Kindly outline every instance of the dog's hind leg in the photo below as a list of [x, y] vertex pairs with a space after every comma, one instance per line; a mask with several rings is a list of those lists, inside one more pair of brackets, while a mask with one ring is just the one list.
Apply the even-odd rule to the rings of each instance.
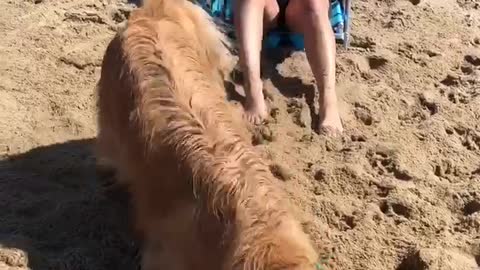
[[95, 153], [96, 159], [96, 173], [104, 193], [109, 193], [124, 190], [128, 182], [128, 178], [121, 169], [118, 159], [121, 150], [120, 146], [116, 142], [115, 138], [111, 132], [109, 133], [104, 126], [100, 131], [97, 137]]
[[160, 243], [156, 243], [150, 240], [147, 241], [150, 241], [143, 246], [141, 266], [141, 270], [187, 270], [188, 267], [182, 261], [175, 252], [171, 252], [168, 246], [164, 246]]
[[193, 203], [182, 202], [177, 204], [167, 215], [161, 218], [152, 218], [147, 226], [145, 241], [142, 254], [142, 270], [189, 270], [193, 267], [193, 263], [192, 259], [196, 252], [201, 252], [194, 247], [198, 247], [197, 239], [194, 234], [194, 223], [195, 207]]

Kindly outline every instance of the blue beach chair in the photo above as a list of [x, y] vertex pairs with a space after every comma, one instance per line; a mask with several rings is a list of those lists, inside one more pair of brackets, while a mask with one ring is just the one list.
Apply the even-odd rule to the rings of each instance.
[[[349, 44], [350, 30], [351, 0], [331, 0], [330, 11], [330, 20], [335, 36], [337, 42], [342, 43], [345, 48], [347, 48]], [[233, 0], [198, 0], [198, 3], [213, 17], [233, 33]], [[274, 29], [265, 36], [265, 47], [270, 48], [276, 48], [286, 43], [292, 45], [297, 50], [303, 50], [304, 46], [303, 35], [292, 33], [284, 29]]]

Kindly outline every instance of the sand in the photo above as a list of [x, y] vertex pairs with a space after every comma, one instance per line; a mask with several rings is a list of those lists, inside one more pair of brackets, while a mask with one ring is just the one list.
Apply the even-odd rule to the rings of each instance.
[[[474, 270], [480, 266], [480, 3], [475, 0], [385, 0], [381, 1], [353, 0], [352, 46], [347, 50], [338, 47], [337, 83], [345, 133], [341, 138], [331, 139], [316, 134], [312, 129], [317, 120], [313, 79], [304, 52], [296, 52], [286, 58], [270, 57], [265, 66], [265, 85], [269, 95], [272, 117], [257, 140], [257, 146], [272, 163], [272, 169], [302, 211], [303, 224], [316, 243], [325, 253], [331, 269], [412, 270]], [[99, 76], [101, 59], [107, 43], [133, 6], [117, 0], [1, 0], [0, 8], [0, 269], [99, 269], [135, 269], [138, 265], [137, 247], [129, 226], [128, 205], [124, 199], [102, 191], [102, 181], [95, 172], [92, 144], [96, 134], [94, 86]]]

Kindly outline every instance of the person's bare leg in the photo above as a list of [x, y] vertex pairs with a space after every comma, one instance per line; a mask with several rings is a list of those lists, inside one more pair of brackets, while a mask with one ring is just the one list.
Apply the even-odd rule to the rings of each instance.
[[329, 18], [329, 0], [291, 0], [286, 11], [286, 18], [287, 24], [293, 31], [303, 33], [304, 37], [306, 54], [317, 84], [320, 95], [320, 112], [319, 131], [331, 135], [336, 135], [343, 132], [343, 128], [339, 113], [335, 88], [335, 66], [336, 48], [334, 35]]
[[271, 23], [278, 12], [278, 6], [275, 0], [235, 0], [235, 11], [234, 22], [239, 42], [239, 58], [244, 78], [244, 86], [246, 98], [245, 105], [245, 113], [247, 120], [252, 123], [257, 124], [267, 117], [268, 112], [263, 93], [263, 86], [260, 74], [260, 56], [262, 41], [264, 22]]

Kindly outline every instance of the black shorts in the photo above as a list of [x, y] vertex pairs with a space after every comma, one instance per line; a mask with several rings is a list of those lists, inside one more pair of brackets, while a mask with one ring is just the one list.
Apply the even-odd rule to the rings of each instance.
[[288, 28], [286, 24], [286, 16], [285, 14], [287, 6], [288, 6], [289, 0], [277, 0], [277, 1], [279, 8], [279, 13], [277, 23], [277, 28], [283, 29], [287, 29]]

